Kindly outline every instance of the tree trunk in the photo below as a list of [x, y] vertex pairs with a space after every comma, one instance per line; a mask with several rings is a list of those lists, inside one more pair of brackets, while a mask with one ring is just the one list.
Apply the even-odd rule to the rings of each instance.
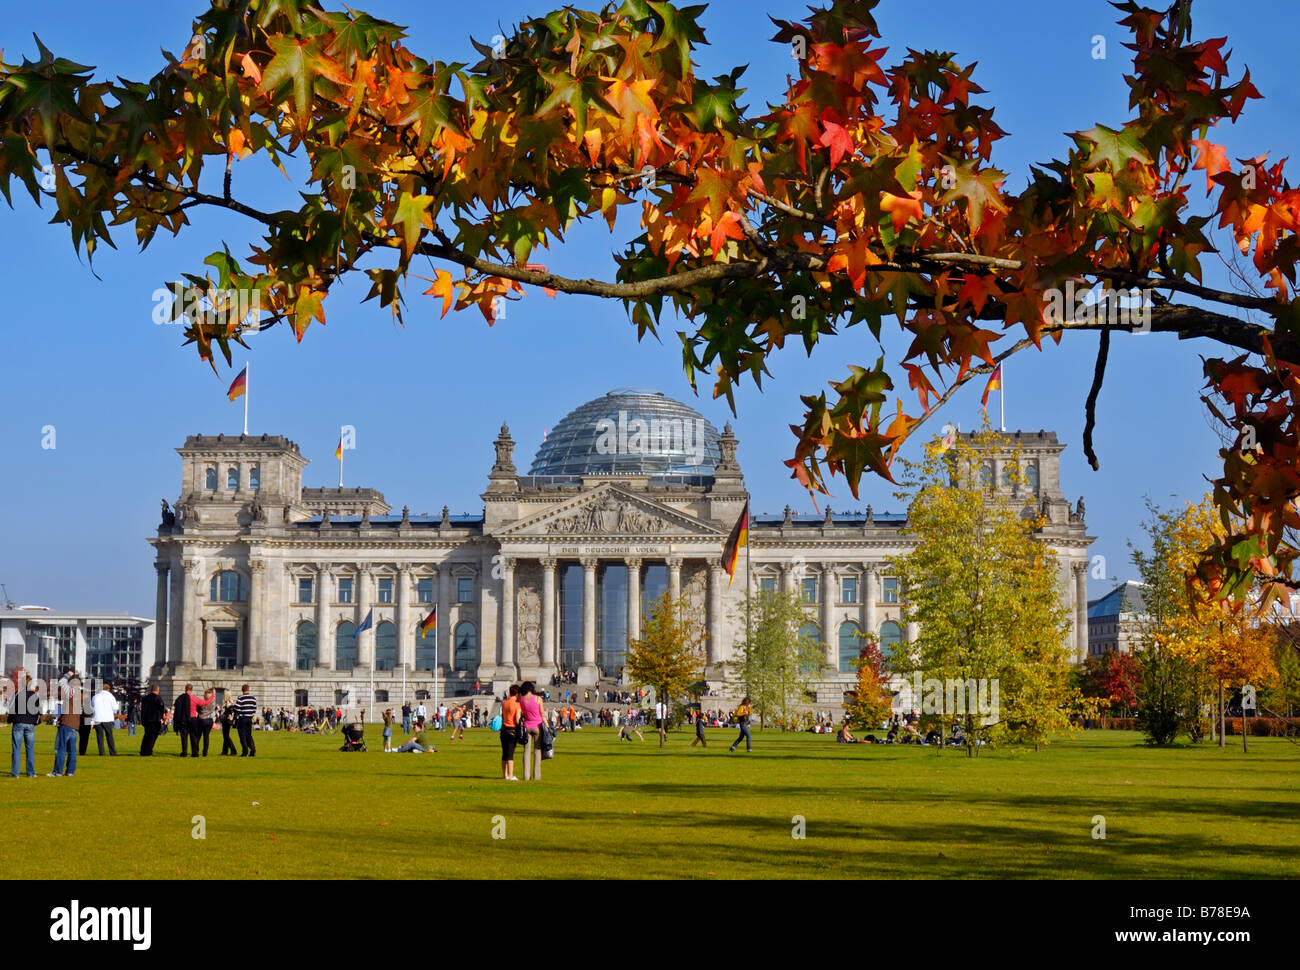
[[1219, 683], [1219, 703], [1218, 707], [1219, 721], [1219, 744], [1221, 748], [1226, 748], [1226, 721], [1224, 697], [1224, 685], [1221, 679]]

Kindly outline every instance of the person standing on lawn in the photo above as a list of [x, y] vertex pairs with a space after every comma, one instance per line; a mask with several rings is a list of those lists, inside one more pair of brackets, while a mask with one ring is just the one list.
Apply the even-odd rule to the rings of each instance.
[[22, 686], [12, 694], [8, 709], [12, 748], [11, 777], [20, 777], [20, 763], [25, 748], [25, 764], [27, 777], [36, 778], [34, 745], [36, 725], [42, 712], [41, 698], [31, 689], [32, 678], [21, 668], [17, 673], [17, 677]]
[[502, 768], [504, 780], [517, 781], [514, 770], [514, 759], [517, 740], [517, 726], [522, 715], [518, 698], [519, 690], [518, 685], [511, 685], [508, 694], [502, 702], [501, 716], [502, 724], [499, 734], [502, 748]]
[[525, 753], [524, 780], [541, 780], [541, 752], [538, 742], [542, 726], [545, 722], [545, 713], [542, 701], [532, 681], [526, 681], [519, 687], [520, 707], [522, 714], [526, 740]]
[[54, 768], [49, 777], [70, 777], [75, 774], [78, 754], [79, 729], [82, 716], [81, 707], [82, 697], [80, 680], [73, 675], [60, 683], [59, 713], [57, 726]]
[[[390, 752], [392, 749], [392, 743], [393, 723], [394, 719], [392, 708], [383, 711], [383, 730], [384, 752]], [[404, 707], [404, 712], [409, 710], [409, 708]]]
[[140, 756], [152, 756], [157, 737], [161, 730], [165, 712], [165, 706], [161, 699], [159, 686], [154, 684], [142, 700], [140, 716], [142, 725], [144, 729], [144, 736], [141, 743]]
[[176, 697], [173, 707], [172, 727], [175, 733], [180, 737], [181, 746], [180, 757], [186, 758], [190, 733], [189, 723], [192, 709], [191, 700], [192, 684], [186, 684], [183, 692]]
[[215, 687], [209, 687], [201, 700], [196, 696], [190, 695], [192, 700], [190, 725], [191, 729], [191, 737], [190, 744], [192, 757], [199, 757], [200, 740], [204, 758], [208, 755], [208, 748], [213, 721], [213, 705], [215, 701]]
[[707, 749], [707, 741], [704, 732], [705, 715], [704, 717], [704, 711], [700, 710], [695, 712], [695, 737], [690, 746], [694, 747], [698, 744]]
[[221, 756], [232, 756], [238, 753], [231, 738], [231, 732], [235, 727], [235, 705], [228, 700], [221, 711], [220, 720], [223, 738], [223, 744]]
[[256, 699], [249, 691], [249, 685], [245, 684], [241, 688], [242, 692], [236, 701], [236, 724], [241, 750], [241, 757], [247, 756], [252, 757], [257, 754], [252, 732], [252, 722], [257, 713], [257, 704]]
[[104, 756], [106, 739], [109, 756], [116, 756], [114, 730], [120, 707], [119, 703], [110, 690], [111, 682], [105, 681], [99, 692], [92, 699], [93, 721], [99, 756]]

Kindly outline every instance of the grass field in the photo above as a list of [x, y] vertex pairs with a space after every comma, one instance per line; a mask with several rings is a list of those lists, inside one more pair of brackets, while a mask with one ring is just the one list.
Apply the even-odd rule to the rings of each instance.
[[[367, 754], [339, 753], [339, 737], [257, 732], [257, 759], [221, 758], [218, 732], [209, 758], [179, 760], [177, 738], [164, 735], [152, 760], [136, 757], [139, 739], [118, 731], [119, 758], [97, 758], [93, 739], [73, 778], [51, 779], [54, 728], [37, 729], [37, 779], [2, 779], [0, 812], [7, 841], [30, 846], [41, 876], [64, 878], [439, 878], [542, 877], [1237, 878], [1300, 877], [1300, 747], [1283, 739], [1251, 739], [1251, 753], [1211, 746], [1149, 750], [1134, 733], [1095, 731], [1063, 738], [1041, 751], [997, 749], [970, 761], [959, 751], [902, 746], [836, 745], [830, 736], [755, 733], [755, 752], [727, 753], [734, 731], [711, 731], [708, 750], [689, 748], [690, 733], [674, 733], [662, 752], [649, 731], [645, 743], [617, 742], [611, 729], [562, 734], [540, 784], [502, 782], [497, 737], [482, 728], [453, 744], [440, 735], [438, 754], [383, 754], [378, 728], [369, 727]], [[1091, 837], [1097, 814], [1105, 815], [1106, 839]], [[806, 839], [792, 838], [795, 815], [805, 818]], [[206, 838], [192, 838], [197, 815], [205, 817]], [[10, 755], [8, 728], [0, 728], [0, 754]]]

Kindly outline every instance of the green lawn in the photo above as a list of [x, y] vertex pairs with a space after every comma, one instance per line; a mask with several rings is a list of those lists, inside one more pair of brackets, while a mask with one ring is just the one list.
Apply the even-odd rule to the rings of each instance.
[[[219, 758], [219, 731], [208, 759], [178, 759], [176, 737], [163, 736], [155, 759], [137, 758], [138, 741], [118, 732], [119, 758], [98, 758], [93, 740], [72, 779], [51, 779], [54, 728], [37, 729], [37, 779], [2, 779], [0, 812], [8, 838], [29, 846], [40, 875], [49, 877], [478, 878], [533, 875], [563, 877], [992, 877], [1233, 878], [1300, 877], [1300, 747], [1284, 739], [1251, 739], [1251, 753], [1210, 746], [1149, 750], [1134, 733], [1095, 731], [1063, 738], [1039, 752], [1005, 749], [969, 761], [960, 751], [901, 746], [836, 745], [831, 737], [755, 732], [755, 753], [727, 753], [734, 731], [711, 731], [709, 749], [690, 749], [690, 732], [673, 733], [661, 752], [650, 730], [645, 743], [616, 742], [613, 729], [563, 734], [539, 785], [500, 781], [497, 737], [480, 728], [453, 744], [440, 735], [438, 755], [384, 755], [378, 727], [370, 726], [368, 754], [340, 754], [338, 737], [257, 732], [257, 759]], [[1107, 839], [1092, 839], [1093, 816], [1105, 815]], [[792, 839], [792, 817], [806, 819], [806, 839]], [[206, 819], [206, 839], [191, 838], [196, 814]], [[506, 839], [492, 838], [495, 816], [504, 818]], [[7, 727], [0, 729], [0, 755], [11, 751]]]

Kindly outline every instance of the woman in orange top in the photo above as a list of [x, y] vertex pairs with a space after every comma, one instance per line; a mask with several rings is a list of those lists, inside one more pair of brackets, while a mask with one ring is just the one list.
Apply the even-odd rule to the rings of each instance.
[[500, 732], [502, 751], [502, 767], [504, 780], [514, 781], [519, 780], [514, 773], [514, 757], [517, 740], [516, 732], [522, 713], [518, 698], [519, 690], [518, 685], [511, 685], [508, 696], [502, 703], [502, 726]]

